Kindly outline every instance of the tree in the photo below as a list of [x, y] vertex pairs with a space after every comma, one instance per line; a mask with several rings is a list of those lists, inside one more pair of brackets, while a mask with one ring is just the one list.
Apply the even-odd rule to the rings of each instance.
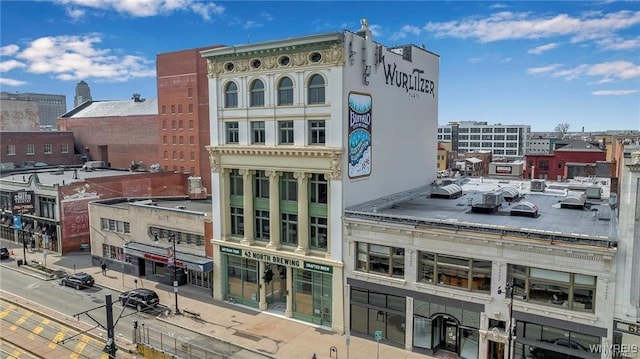
[[565, 122], [566, 123], [562, 123], [558, 124], [555, 128], [555, 131], [560, 133], [562, 136], [564, 138], [568, 131], [570, 126], [569, 124]]

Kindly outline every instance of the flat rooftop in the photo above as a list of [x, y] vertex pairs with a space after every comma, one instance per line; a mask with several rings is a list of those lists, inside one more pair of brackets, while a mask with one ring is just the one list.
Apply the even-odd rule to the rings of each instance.
[[[462, 189], [462, 196], [455, 198], [432, 198], [432, 193], [438, 189], [436, 185], [426, 186], [391, 197], [382, 198], [345, 209], [345, 218], [364, 218], [394, 223], [406, 223], [436, 227], [451, 228], [461, 227], [484, 232], [507, 232], [518, 236], [592, 244], [600, 246], [612, 246], [611, 242], [615, 242], [617, 237], [616, 215], [609, 202], [609, 179], [584, 178], [565, 182], [546, 182], [545, 192], [531, 192], [531, 181], [470, 178], [457, 179], [457, 183]], [[517, 190], [519, 197], [511, 202], [502, 202], [493, 213], [475, 213], [471, 208], [483, 203], [485, 193], [504, 193], [506, 187], [511, 191]], [[601, 197], [597, 199], [586, 198], [585, 207], [581, 209], [561, 208], [561, 202], [568, 198], [579, 198], [587, 188], [598, 185], [601, 189]], [[536, 205], [538, 212], [537, 217], [511, 216], [511, 208], [526, 202]]]
[[86, 179], [95, 178], [119, 176], [143, 174], [148, 172], [140, 172], [124, 170], [102, 169], [96, 169], [88, 171], [79, 168], [77, 169], [71, 169], [67, 168], [62, 171], [52, 169], [32, 171], [28, 173], [11, 174], [0, 178], [0, 182], [28, 183], [32, 175], [37, 175], [39, 182], [44, 185], [67, 185], [71, 183], [83, 181]]
[[96, 201], [97, 203], [124, 208], [132, 206], [152, 206], [155, 208], [159, 208], [176, 211], [187, 211], [199, 213], [203, 213], [207, 216], [210, 216], [212, 212], [212, 203], [211, 199], [202, 199], [192, 200], [188, 199], [158, 198], [136, 199], [119, 198], [113, 198]]

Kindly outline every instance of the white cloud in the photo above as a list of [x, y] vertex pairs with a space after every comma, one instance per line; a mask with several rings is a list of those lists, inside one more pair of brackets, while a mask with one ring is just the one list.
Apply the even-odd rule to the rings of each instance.
[[156, 76], [155, 62], [136, 55], [117, 55], [110, 49], [103, 49], [96, 47], [102, 40], [98, 34], [84, 36], [57, 36], [45, 37], [34, 40], [21, 51], [17, 53], [15, 57], [22, 61], [24, 69], [28, 72], [38, 74], [51, 74], [58, 79], [70, 81], [91, 78], [99, 79], [109, 82], [123, 82], [132, 78]]
[[565, 14], [558, 14], [551, 16], [534, 16], [529, 13], [517, 13], [504, 11], [495, 13], [485, 18], [473, 17], [458, 21], [438, 22], [428, 22], [423, 29], [440, 37], [472, 38], [484, 42], [519, 39], [540, 39], [561, 36], [570, 36], [573, 43], [587, 40], [607, 37], [615, 31], [622, 30], [640, 24], [640, 11], [621, 11], [603, 15], [598, 12], [593, 12], [576, 17]]
[[114, 11], [124, 15], [136, 17], [148, 17], [180, 11], [190, 11], [199, 15], [205, 20], [211, 20], [212, 15], [221, 15], [224, 11], [224, 7], [211, 2], [203, 2], [195, 0], [55, 0], [57, 3], [66, 7], [68, 16], [75, 18], [85, 15], [85, 9], [109, 11]]
[[21, 86], [26, 84], [28, 82], [12, 79], [4, 78], [0, 78], [0, 84], [8, 86]]
[[602, 50], [632, 50], [640, 47], [640, 36], [632, 39], [625, 39], [618, 37], [610, 37], [604, 39], [598, 40], [597, 43], [600, 46]]
[[525, 71], [529, 74], [542, 74], [551, 72], [564, 65], [559, 64], [555, 63], [557, 64], [551, 64], [546, 66], [526, 69], [528, 70]]
[[0, 47], [0, 56], [11, 56], [18, 52], [19, 48], [20, 47], [14, 44], [10, 44], [12, 45], [8, 45]]
[[262, 27], [263, 25], [254, 21], [250, 20], [247, 20], [242, 27], [245, 29], [248, 29]]
[[597, 90], [599, 91], [594, 91], [593, 90], [592, 95], [601, 96], [621, 96], [633, 94], [638, 93], [638, 90]]
[[266, 12], [262, 12], [260, 15], [260, 17], [266, 21], [273, 21], [274, 19], [274, 18], [270, 13]]
[[22, 68], [26, 67], [27, 66], [23, 63], [14, 59], [10, 59], [10, 60], [0, 62], [0, 72], [7, 72], [13, 70], [13, 69]]
[[505, 4], [497, 3], [492, 5], [488, 8], [495, 9], [500, 9], [509, 7]]
[[394, 41], [400, 40], [405, 38], [410, 34], [415, 36], [419, 36], [422, 31], [422, 29], [418, 27], [411, 25], [406, 25], [402, 27], [400, 31], [393, 33], [390, 39]]
[[553, 49], [558, 47], [558, 43], [548, 43], [550, 44], [541, 45], [527, 51], [527, 53], [536, 55]]

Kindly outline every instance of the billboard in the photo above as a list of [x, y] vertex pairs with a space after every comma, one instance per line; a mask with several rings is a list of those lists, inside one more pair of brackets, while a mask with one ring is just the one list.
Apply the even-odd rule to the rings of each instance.
[[372, 165], [372, 95], [353, 92], [348, 95], [348, 118], [349, 122], [348, 131], [348, 174], [349, 178], [357, 178], [371, 175]]
[[496, 173], [505, 174], [511, 174], [512, 172], [512, 167], [510, 166], [496, 166]]
[[33, 191], [28, 191], [25, 190], [21, 191], [16, 191], [11, 193], [13, 213], [34, 213], [35, 203], [35, 197]]
[[61, 201], [62, 211], [63, 233], [64, 238], [89, 235], [89, 222], [88, 203], [100, 199], [100, 197], [96, 196], [94, 197], [90, 197], [67, 199]]

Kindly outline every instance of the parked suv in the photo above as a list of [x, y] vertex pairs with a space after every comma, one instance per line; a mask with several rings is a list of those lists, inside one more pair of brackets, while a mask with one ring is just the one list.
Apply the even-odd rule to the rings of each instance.
[[61, 280], [61, 285], [73, 287], [77, 290], [93, 286], [95, 282], [92, 276], [84, 272], [79, 272], [81, 273], [77, 273], [65, 276]]
[[8, 259], [10, 258], [10, 254], [9, 250], [5, 247], [1, 247], [3, 248], [0, 248], [0, 259]]
[[143, 288], [140, 288], [132, 290], [119, 294], [118, 301], [124, 306], [130, 306], [135, 307], [139, 311], [147, 310], [151, 308], [155, 308], [159, 303], [159, 297], [157, 293], [149, 289]]

